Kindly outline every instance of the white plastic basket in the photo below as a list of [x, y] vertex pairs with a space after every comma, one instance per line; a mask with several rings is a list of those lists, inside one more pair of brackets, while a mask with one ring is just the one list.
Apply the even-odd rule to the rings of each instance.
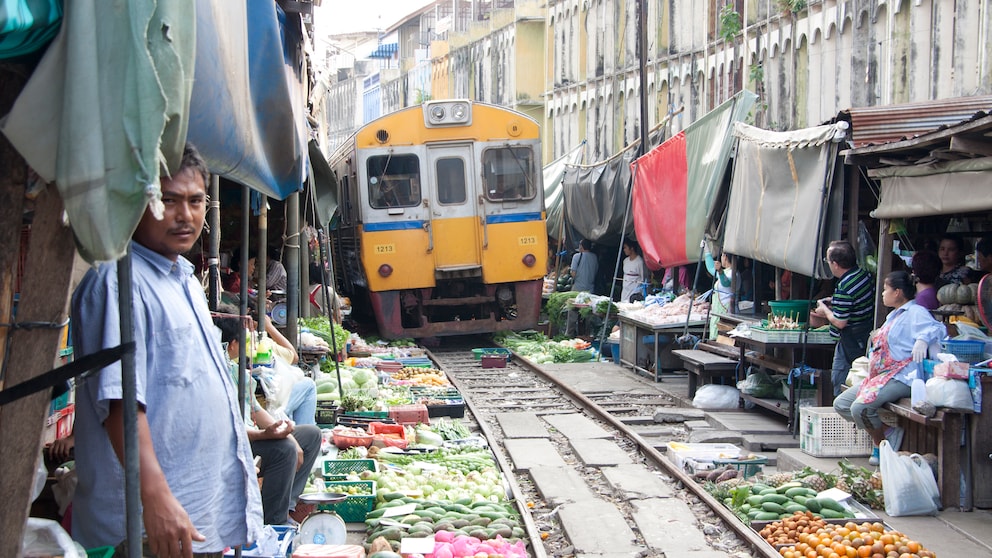
[[831, 407], [802, 407], [800, 413], [800, 450], [815, 457], [856, 457], [870, 455], [873, 447], [871, 438], [867, 432], [857, 428], [853, 422], [846, 421]]

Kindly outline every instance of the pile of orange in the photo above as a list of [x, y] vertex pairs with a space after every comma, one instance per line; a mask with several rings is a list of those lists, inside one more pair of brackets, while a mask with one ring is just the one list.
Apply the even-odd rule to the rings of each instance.
[[865, 522], [860, 524], [848, 522], [843, 525], [826, 525], [811, 533], [799, 533], [795, 545], [781, 546], [779, 550], [783, 558], [935, 558], [935, 554], [923, 548], [919, 542], [910, 539], [900, 532], [886, 530], [884, 524]]

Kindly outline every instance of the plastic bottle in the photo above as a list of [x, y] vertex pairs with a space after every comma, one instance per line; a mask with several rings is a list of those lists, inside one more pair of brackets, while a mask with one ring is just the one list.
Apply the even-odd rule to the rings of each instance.
[[914, 408], [926, 400], [926, 389], [924, 381], [919, 378], [917, 378], [912, 381], [911, 388], [911, 403]]

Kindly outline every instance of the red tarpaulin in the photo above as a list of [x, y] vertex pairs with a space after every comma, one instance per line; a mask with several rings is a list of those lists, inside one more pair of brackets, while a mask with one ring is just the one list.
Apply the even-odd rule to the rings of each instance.
[[633, 192], [633, 219], [638, 240], [642, 248], [645, 262], [651, 270], [661, 269], [662, 265], [681, 265], [693, 259], [686, 252], [686, 229], [688, 169], [687, 165], [685, 131], [681, 131], [634, 163], [635, 185]]

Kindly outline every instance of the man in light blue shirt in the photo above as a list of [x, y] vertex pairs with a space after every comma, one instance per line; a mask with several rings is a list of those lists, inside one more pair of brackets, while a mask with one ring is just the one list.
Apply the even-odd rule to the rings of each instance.
[[[219, 556], [226, 548], [254, 541], [262, 526], [261, 503], [253, 460], [227, 362], [192, 264], [182, 257], [198, 239], [204, 224], [208, 170], [194, 147], [187, 145], [180, 170], [171, 178], [161, 178], [164, 217], [158, 220], [147, 209], [132, 237], [132, 287], [138, 409], [138, 426], [142, 515], [146, 551], [158, 556]], [[76, 394], [76, 469], [79, 481], [74, 501], [72, 536], [86, 548], [119, 545], [126, 536], [125, 530], [121, 369], [118, 362], [79, 382]], [[77, 354], [84, 355], [120, 344], [120, 329], [116, 264], [104, 264], [88, 272], [76, 290], [72, 299], [73, 341]]]

